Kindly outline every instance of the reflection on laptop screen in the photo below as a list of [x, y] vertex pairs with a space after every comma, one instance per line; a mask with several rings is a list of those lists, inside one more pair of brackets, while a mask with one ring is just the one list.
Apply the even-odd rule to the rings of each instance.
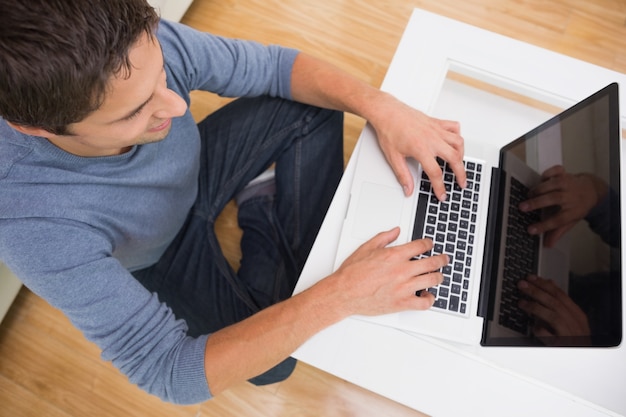
[[617, 84], [612, 84], [508, 145], [501, 151], [498, 200], [498, 216], [492, 216], [493, 245], [500, 248], [491, 261], [490, 273], [486, 280], [491, 282], [487, 318], [482, 341], [483, 345], [508, 346], [615, 346], [621, 342], [621, 253], [619, 117]]

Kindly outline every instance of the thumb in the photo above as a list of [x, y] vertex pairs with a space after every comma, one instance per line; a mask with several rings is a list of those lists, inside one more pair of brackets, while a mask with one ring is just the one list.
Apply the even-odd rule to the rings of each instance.
[[362, 258], [369, 256], [370, 252], [379, 249], [383, 249], [396, 240], [400, 232], [400, 227], [394, 227], [393, 229], [379, 233], [359, 246], [343, 263], [342, 267], [357, 261]]
[[408, 167], [407, 161], [405, 157], [399, 154], [395, 154], [389, 158], [389, 163], [395, 175], [397, 180], [402, 187], [404, 193], [406, 197], [410, 196], [413, 192], [414, 188], [414, 184], [413, 177]]
[[568, 224], [549, 231], [545, 233], [544, 238], [544, 246], [550, 248], [554, 247], [560, 238], [568, 231], [571, 226]]
[[371, 244], [374, 248], [383, 248], [387, 246], [398, 238], [400, 231], [400, 227], [394, 227], [393, 229], [386, 231], [380, 232], [367, 242], [363, 245]]

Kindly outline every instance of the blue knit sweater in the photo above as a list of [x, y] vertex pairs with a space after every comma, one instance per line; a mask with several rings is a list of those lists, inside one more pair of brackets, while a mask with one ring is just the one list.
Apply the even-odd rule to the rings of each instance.
[[[129, 272], [149, 266], [157, 261], [182, 225], [196, 197], [200, 141], [196, 125], [189, 111], [182, 117], [175, 119], [169, 136], [161, 142], [137, 146], [123, 155], [98, 158], [83, 158], [66, 153], [42, 138], [19, 134], [0, 119], [0, 259], [33, 291], [64, 312], [76, 327], [101, 348], [103, 359], [109, 360], [141, 388], [168, 401], [179, 403], [195, 403], [211, 398], [204, 372], [204, 351], [207, 335], [195, 339], [187, 336], [185, 323], [174, 318], [172, 312], [133, 278]], [[198, 32], [179, 24], [162, 21], [156, 34], [163, 48], [168, 86], [189, 103], [191, 90], [206, 90], [225, 96], [252, 96], [264, 94], [290, 98], [291, 68], [297, 52], [289, 49], [221, 38]]]

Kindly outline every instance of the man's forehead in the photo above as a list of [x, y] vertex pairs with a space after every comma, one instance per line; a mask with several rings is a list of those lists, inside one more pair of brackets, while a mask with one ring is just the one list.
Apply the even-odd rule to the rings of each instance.
[[149, 37], [146, 33], [129, 51], [130, 72], [126, 74], [120, 74], [110, 80], [105, 98], [100, 108], [87, 117], [101, 122], [111, 123], [128, 116], [147, 103], [151, 98], [163, 70], [163, 56], [160, 44], [155, 37]]

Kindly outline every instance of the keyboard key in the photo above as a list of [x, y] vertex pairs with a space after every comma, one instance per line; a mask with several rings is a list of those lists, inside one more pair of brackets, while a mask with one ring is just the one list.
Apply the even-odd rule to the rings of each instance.
[[459, 297], [455, 296], [451, 296], [449, 300], [448, 310], [456, 312], [459, 311]]
[[449, 291], [447, 287], [441, 287], [439, 290], [439, 296], [444, 298], [448, 298], [449, 296]]

